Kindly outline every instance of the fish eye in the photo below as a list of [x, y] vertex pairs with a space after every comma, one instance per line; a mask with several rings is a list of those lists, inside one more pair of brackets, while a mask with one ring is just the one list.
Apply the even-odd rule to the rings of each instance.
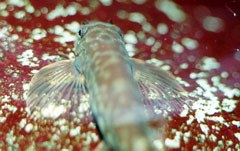
[[81, 38], [83, 38], [87, 31], [87, 29], [82, 27], [83, 28], [80, 28], [78, 32], [78, 36]]
[[83, 30], [81, 29], [79, 29], [78, 34], [79, 37], [82, 38], [83, 38]]
[[82, 30], [79, 30], [78, 33], [78, 34], [81, 38], [82, 34]]

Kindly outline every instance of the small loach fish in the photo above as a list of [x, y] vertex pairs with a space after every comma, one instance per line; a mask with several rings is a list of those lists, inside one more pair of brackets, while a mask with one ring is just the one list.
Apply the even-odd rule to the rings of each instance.
[[[68, 118], [75, 116], [81, 112], [79, 108], [82, 101], [87, 98], [98, 129], [108, 149], [116, 151], [146, 151], [157, 150], [153, 143], [155, 131], [149, 126], [149, 122], [163, 119], [162, 115], [153, 112], [157, 109], [163, 113], [178, 114], [186, 103], [188, 98], [184, 94], [185, 92], [181, 86], [177, 83], [172, 75], [158, 68], [135, 59], [129, 57], [124, 44], [122, 32], [117, 26], [108, 23], [98, 22], [91, 22], [80, 26], [78, 37], [75, 43], [75, 51], [76, 57], [74, 61], [68, 60], [60, 61], [43, 67], [31, 80], [27, 101], [27, 105], [31, 112], [33, 117], [38, 117], [58, 118], [63, 115]], [[151, 110], [152, 115], [145, 110]]]

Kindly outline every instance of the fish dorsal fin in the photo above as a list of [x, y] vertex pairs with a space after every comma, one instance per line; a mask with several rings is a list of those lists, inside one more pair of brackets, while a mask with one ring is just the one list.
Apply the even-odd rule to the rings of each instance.
[[159, 68], [149, 64], [147, 64], [142, 61], [140, 61], [136, 59], [132, 59], [132, 61], [134, 68], [134, 78], [137, 82], [138, 85], [141, 90], [142, 94], [144, 98], [144, 103], [148, 111], [154, 112], [154, 115], [159, 114], [165, 117], [166, 116], [173, 116], [177, 115], [182, 112], [184, 108], [188, 108], [189, 110], [189, 102], [190, 100], [186, 92], [176, 81], [173, 75]]
[[37, 74], [35, 74], [31, 81], [30, 86], [29, 93], [28, 91], [27, 105], [32, 113], [32, 116], [36, 117], [41, 116], [49, 118], [57, 118], [61, 116], [67, 116], [68, 119], [71, 115], [75, 115], [79, 112], [83, 112], [83, 109], [79, 109], [80, 103], [84, 103], [85, 107], [89, 107], [87, 99], [88, 99], [88, 93], [85, 84], [85, 80], [83, 75], [77, 71], [74, 65], [74, 62], [70, 60], [64, 60], [46, 66], [41, 69]]

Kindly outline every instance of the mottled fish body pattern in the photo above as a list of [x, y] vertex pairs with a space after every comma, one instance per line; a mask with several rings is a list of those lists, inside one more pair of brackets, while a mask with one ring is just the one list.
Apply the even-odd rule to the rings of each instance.
[[[92, 113], [95, 117], [95, 121], [105, 141], [108, 148], [112, 150], [129, 151], [133, 150], [146, 151], [153, 150], [151, 130], [147, 123], [152, 120], [152, 116], [147, 116], [145, 109], [147, 107], [153, 110], [157, 109], [175, 114], [179, 112], [186, 103], [187, 98], [184, 94], [184, 90], [175, 82], [174, 77], [164, 71], [152, 66], [130, 58], [126, 50], [122, 35], [122, 31], [116, 26], [111, 24], [100, 22], [91, 22], [81, 26], [75, 44], [76, 59], [73, 61], [61, 61], [47, 66], [42, 69], [35, 75], [31, 81], [27, 104], [31, 111], [43, 115], [56, 118], [63, 114], [69, 114], [76, 111], [81, 102], [83, 96], [89, 96], [89, 102]], [[50, 108], [60, 112], [58, 113], [45, 113]]]

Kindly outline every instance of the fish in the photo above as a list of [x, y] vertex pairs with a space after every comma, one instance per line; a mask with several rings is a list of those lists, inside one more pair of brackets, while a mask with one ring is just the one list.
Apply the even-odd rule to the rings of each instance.
[[[157, 117], [153, 110], [157, 109], [163, 113], [178, 114], [187, 102], [188, 98], [185, 94], [185, 90], [177, 83], [173, 75], [155, 66], [148, 64], [143, 61], [129, 57], [123, 38], [123, 32], [118, 26], [108, 23], [96, 21], [81, 25], [75, 43], [75, 54], [76, 56], [74, 60], [65, 60], [53, 63], [42, 68], [38, 73], [34, 75], [31, 81], [27, 99], [27, 106], [34, 117], [43, 117], [58, 118], [63, 115], [67, 117], [78, 115], [79, 107], [84, 100], [88, 101], [94, 120], [108, 150], [121, 151], [146, 151], [157, 150], [153, 144], [154, 135], [155, 131], [149, 126], [149, 122], [165, 118], [159, 114]], [[146, 109], [152, 111], [147, 114]]]

